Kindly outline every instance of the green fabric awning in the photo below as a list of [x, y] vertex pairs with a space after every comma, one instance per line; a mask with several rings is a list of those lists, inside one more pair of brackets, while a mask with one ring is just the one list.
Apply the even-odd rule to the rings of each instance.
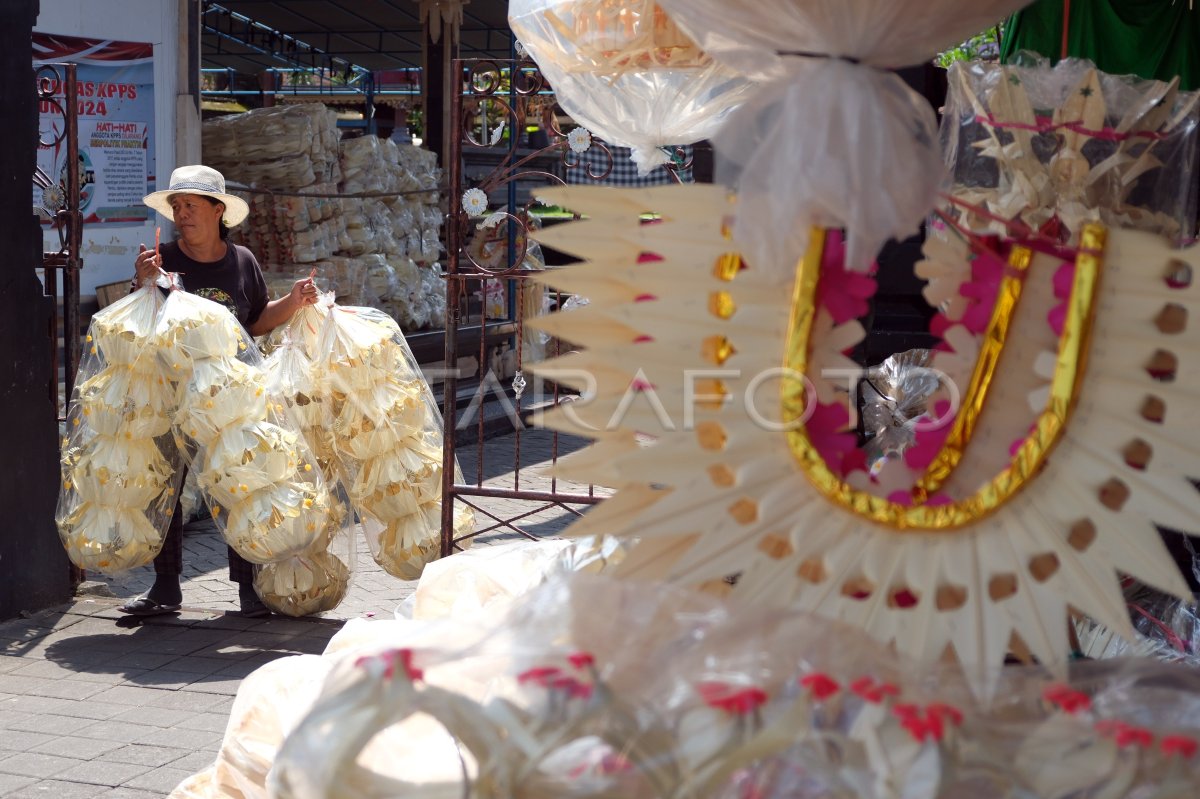
[[[1087, 58], [1109, 74], [1134, 74], [1146, 78], [1168, 80], [1177, 75], [1181, 77], [1181, 89], [1200, 89], [1200, 8], [1191, 9], [1187, 0], [1070, 0], [1068, 56]], [[1037, 0], [1011, 17], [1006, 28], [1000, 59], [1007, 64], [1019, 50], [1030, 50], [1058, 61], [1061, 52], [1064, 0]]]

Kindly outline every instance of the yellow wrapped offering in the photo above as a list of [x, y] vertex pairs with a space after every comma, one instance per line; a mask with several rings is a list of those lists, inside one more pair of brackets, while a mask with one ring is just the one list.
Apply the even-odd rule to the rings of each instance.
[[104, 436], [96, 436], [78, 450], [69, 450], [64, 455], [64, 489], [74, 489], [82, 501], [142, 511], [146, 509], [172, 481], [172, 469], [152, 439], [127, 439]]
[[177, 421], [180, 430], [199, 445], [207, 446], [225, 429], [267, 419], [268, 402], [264, 376], [261, 370], [232, 358], [195, 360], [191, 382], [181, 401]]
[[[326, 530], [330, 522], [330, 498], [326, 492], [317, 490], [312, 483], [285, 483], [253, 492], [229, 509], [224, 531], [226, 541], [243, 557], [252, 563], [265, 564], [310, 551]], [[221, 506], [215, 504], [212, 509], [215, 517], [221, 516]]]
[[342, 601], [349, 586], [350, 570], [340, 558], [326, 551], [321, 551], [314, 554], [295, 557], [262, 566], [255, 578], [254, 585], [259, 596], [271, 610], [289, 616], [298, 617], [333, 609]]
[[97, 434], [137, 439], [148, 439], [169, 433], [171, 423], [169, 413], [173, 399], [172, 389], [159, 371], [153, 358], [145, 358], [134, 364], [119, 363], [109, 365], [79, 385], [79, 398], [85, 423]]
[[438, 557], [440, 548], [441, 510], [440, 500], [419, 506], [415, 512], [388, 522], [378, 536], [378, 540], [373, 542], [368, 537], [374, 559], [386, 571], [399, 579], [408, 580], [418, 579], [425, 565]]
[[193, 360], [208, 358], [233, 358], [248, 347], [238, 320], [222, 305], [183, 291], [172, 291], [164, 305], [156, 329], [156, 342], [160, 359], [170, 375], [185, 375]]
[[441, 460], [432, 453], [414, 449], [400, 448], [389, 453], [365, 462], [349, 490], [352, 502], [383, 523], [412, 514], [419, 505], [437, 498], [440, 494], [441, 474]]
[[60, 536], [72, 562], [81, 569], [113, 574], [144, 565], [152, 561], [161, 549], [163, 538], [144, 511], [136, 508], [107, 506], [85, 501], [65, 518], [59, 521]]
[[142, 356], [155, 333], [157, 313], [163, 302], [162, 293], [155, 286], [149, 286], [133, 292], [96, 313], [92, 318], [88, 336], [89, 350], [88, 354], [101, 356], [108, 365], [122, 364], [131, 365]]
[[298, 473], [304, 473], [308, 463], [302, 456], [302, 451], [298, 444], [299, 435], [270, 422], [258, 421], [253, 423], [226, 428], [211, 441], [202, 457], [203, 469], [215, 481], [223, 480], [221, 473], [228, 473], [232, 479], [249, 471], [259, 472], [263, 486], [280, 483]]

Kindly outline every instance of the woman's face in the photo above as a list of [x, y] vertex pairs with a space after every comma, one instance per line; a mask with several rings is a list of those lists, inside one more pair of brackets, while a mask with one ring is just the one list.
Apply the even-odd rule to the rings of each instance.
[[224, 211], [224, 204], [211, 202], [205, 198], [189, 194], [176, 194], [169, 199], [174, 217], [174, 223], [184, 241], [203, 241], [220, 235], [220, 220]]

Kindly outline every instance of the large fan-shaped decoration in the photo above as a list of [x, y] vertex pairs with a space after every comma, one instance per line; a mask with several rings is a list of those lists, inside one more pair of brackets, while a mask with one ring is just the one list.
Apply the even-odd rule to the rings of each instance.
[[[912, 450], [871, 475], [855, 445], [845, 387], [857, 368], [844, 354], [864, 336], [858, 321], [875, 286], [868, 276], [845, 269], [836, 235], [816, 232], [791, 287], [732, 253], [728, 233], [733, 200], [717, 187], [685, 186], [643, 190], [582, 187], [543, 190], [542, 198], [588, 215], [586, 220], [540, 232], [542, 242], [587, 259], [585, 264], [546, 274], [545, 281], [591, 299], [586, 309], [543, 317], [537, 326], [586, 348], [534, 367], [543, 377], [585, 390], [585, 398], [544, 415], [543, 425], [599, 439], [595, 446], [562, 465], [564, 474], [616, 485], [621, 490], [571, 529], [578, 534], [601, 532], [638, 539], [619, 573], [722, 587], [736, 574], [734, 593], [768, 603], [791, 603], [857, 625], [911, 655], [930, 662], [952, 650], [982, 692], [988, 688], [987, 672], [1011, 651], [1027, 652], [1046, 665], [1063, 664], [1068, 654], [1068, 612], [1075, 608], [1117, 630], [1130, 631], [1117, 571], [1180, 595], [1187, 590], [1152, 524], [1194, 530], [1200, 497], [1186, 478], [1200, 446], [1200, 430], [1189, 421], [1200, 387], [1195, 340], [1183, 335], [1200, 289], [1191, 281], [1200, 253], [1173, 251], [1149, 234], [1089, 227], [1080, 251], [1069, 253], [1011, 243], [998, 251], [945, 236], [932, 239], [920, 271], [931, 280], [928, 293], [946, 308], [936, 327], [944, 342], [932, 363], [949, 378]], [[648, 209], [662, 215], [657, 225], [638, 223]]]

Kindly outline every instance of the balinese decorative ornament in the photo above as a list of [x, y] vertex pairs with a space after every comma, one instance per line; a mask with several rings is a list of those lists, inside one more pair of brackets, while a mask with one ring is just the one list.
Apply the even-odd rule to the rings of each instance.
[[642, 175], [667, 162], [670, 157], [660, 148], [691, 143], [711, 137], [729, 115], [751, 92], [750, 84], [733, 71], [712, 61], [653, 0], [513, 0], [509, 6], [509, 22], [555, 91], [558, 101], [573, 120], [608, 142], [633, 148], [632, 157]]
[[762, 89], [728, 120], [713, 139], [726, 174], [717, 176], [737, 188], [742, 209], [733, 232], [741, 252], [759, 267], [787, 277], [804, 252], [811, 227], [848, 228], [847, 262], [852, 269], [866, 269], [888, 238], [902, 239], [915, 232], [934, 202], [943, 176], [934, 110], [890, 69], [927, 62], [941, 49], [995, 23], [1028, 0], [981, 0], [971, 3], [940, 0], [660, 0], [679, 27], [718, 62], [758, 83]]
[[[1153, 525], [1192, 531], [1200, 500], [1186, 476], [1200, 446], [1200, 433], [1181, 416], [1200, 377], [1187, 366], [1198, 353], [1184, 333], [1200, 292], [1193, 280], [1200, 253], [1170, 249], [1148, 233], [1088, 228], [1079, 250], [1068, 252], [1010, 242], [999, 250], [930, 244], [931, 293], [961, 299], [938, 325], [946, 345], [931, 364], [950, 378], [908, 452], [871, 476], [855, 443], [846, 385], [861, 374], [843, 354], [863, 336], [852, 297], [861, 294], [833, 238], [814, 230], [789, 292], [780, 292], [777, 275], [737, 256], [726, 234], [734, 203], [720, 188], [693, 186], [634, 191], [587, 187], [542, 190], [540, 198], [586, 215], [586, 219], [540, 232], [541, 242], [589, 261], [538, 279], [592, 299], [587, 309], [540, 318], [536, 326], [586, 348], [532, 367], [540, 376], [588, 391], [587, 398], [545, 414], [544, 426], [599, 439], [594, 447], [563, 463], [560, 475], [615, 485], [621, 490], [570, 529], [578, 536], [600, 532], [639, 539], [618, 574], [685, 581], [769, 604], [793, 604], [855, 625], [927, 663], [952, 650], [981, 694], [1008, 652], [1025, 653], [1052, 668], [1066, 664], [1070, 606], [1127, 635], [1131, 629], [1116, 570], [1177, 595], [1187, 590]], [[638, 224], [647, 208], [662, 215], [658, 224]]]
[[488, 198], [486, 193], [482, 189], [476, 188], [470, 188], [465, 191], [462, 196], [462, 207], [469, 217], [476, 218], [483, 216], [487, 212], [488, 204]]
[[437, 44], [440, 40], [444, 24], [448, 32], [448, 40], [457, 44], [463, 20], [463, 8], [471, 0], [419, 0], [421, 23], [428, 26], [431, 41]]
[[984, 62], [957, 62], [949, 70], [950, 89], [942, 129], [954, 195], [971, 206], [951, 210], [972, 229], [1004, 233], [1007, 220], [1018, 219], [1032, 229], [1042, 229], [1074, 244], [1086, 223], [1098, 221], [1110, 226], [1143, 229], [1180, 241], [1194, 236], [1193, 186], [1179, 176], [1193, 174], [1200, 127], [1200, 92], [1178, 92], [1178, 78], [1170, 83], [1102, 73], [1089, 62], [1069, 58], [1051, 67], [1048, 61], [1007, 65]]

